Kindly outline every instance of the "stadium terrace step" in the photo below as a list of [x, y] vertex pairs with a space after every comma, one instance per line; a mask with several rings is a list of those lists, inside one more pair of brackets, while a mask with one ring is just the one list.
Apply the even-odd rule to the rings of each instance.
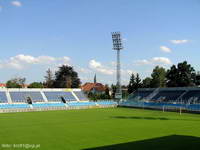
[[100, 101], [96, 102], [98, 105], [117, 105], [117, 102], [111, 101]]
[[31, 107], [27, 104], [0, 104], [0, 109], [20, 109], [29, 108]]
[[65, 107], [65, 104], [63, 103], [35, 103], [37, 104], [32, 104], [33, 108], [44, 108], [47, 107], [45, 108], [50, 107]]
[[96, 106], [96, 103], [94, 102], [73, 102], [71, 103], [67, 103], [69, 107], [70, 106], [74, 107], [83, 106]]

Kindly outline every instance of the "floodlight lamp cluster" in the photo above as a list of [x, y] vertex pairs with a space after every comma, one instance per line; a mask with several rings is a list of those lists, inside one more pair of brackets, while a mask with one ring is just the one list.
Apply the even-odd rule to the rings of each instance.
[[113, 48], [115, 50], [122, 50], [123, 48], [121, 36], [121, 33], [119, 32], [112, 32]]

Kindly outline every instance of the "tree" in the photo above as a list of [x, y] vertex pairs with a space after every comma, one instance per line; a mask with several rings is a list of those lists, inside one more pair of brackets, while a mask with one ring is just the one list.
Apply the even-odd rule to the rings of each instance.
[[141, 88], [141, 84], [142, 86], [141, 81], [141, 80], [138, 73], [136, 74], [136, 78], [135, 76], [132, 72], [130, 79], [128, 87], [128, 93], [130, 94], [139, 88]]
[[177, 83], [178, 74], [178, 70], [175, 65], [172, 65], [170, 69], [167, 71], [166, 78], [167, 82], [166, 80], [167, 84], [166, 82], [167, 87], [178, 87], [178, 81]]
[[26, 78], [24, 78], [18, 77], [20, 78], [16, 78], [17, 82], [23, 87], [25, 87]]
[[40, 82], [35, 82], [31, 83], [28, 87], [29, 88], [44, 88], [44, 85]]
[[150, 77], [146, 77], [142, 82], [142, 87], [145, 88], [151, 88], [151, 81], [152, 83], [151, 79], [152, 80]]
[[135, 81], [135, 76], [132, 72], [128, 86], [128, 93], [130, 94], [134, 91]]
[[141, 88], [141, 80], [139, 74], [137, 72], [135, 80], [134, 90], [138, 90], [138, 88]]
[[6, 87], [9, 88], [22, 88], [22, 86], [18, 83], [13, 80], [8, 80], [6, 84]]
[[196, 78], [195, 85], [200, 86], [200, 72], [197, 72], [196, 74]]
[[128, 91], [128, 86], [127, 85], [123, 85], [121, 86], [122, 92], [122, 97], [123, 99], [127, 99], [129, 94]]
[[44, 84], [45, 86], [45, 87], [49, 88], [53, 88], [54, 82], [54, 76], [51, 70], [49, 68], [46, 72], [46, 76], [44, 76], [45, 80]]
[[166, 78], [167, 78], [167, 86], [170, 87], [181, 87], [194, 86], [196, 81], [196, 75], [195, 70], [191, 65], [186, 62], [188, 61], [185, 61], [181, 63], [178, 63], [177, 67], [174, 65], [168, 70]]
[[112, 84], [111, 86], [112, 92], [112, 99], [116, 98], [115, 97], [115, 94], [117, 89], [116, 85]]
[[151, 75], [152, 78], [151, 83], [151, 87], [156, 88], [161, 87], [165, 87], [166, 85], [166, 72], [165, 68], [157, 66], [153, 69], [153, 71]]
[[55, 74], [55, 79], [54, 86], [57, 88], [79, 88], [80, 84], [81, 84], [80, 80], [78, 76], [78, 73], [74, 71], [73, 67], [66, 65], [64, 65], [60, 67], [59, 68], [58, 72], [57, 70]]
[[105, 85], [105, 97], [106, 99], [110, 99], [110, 93], [109, 86], [107, 85]]
[[14, 78], [12, 79], [7, 81], [6, 86], [8, 88], [23, 88], [25, 85], [26, 78], [16, 77], [18, 78]]

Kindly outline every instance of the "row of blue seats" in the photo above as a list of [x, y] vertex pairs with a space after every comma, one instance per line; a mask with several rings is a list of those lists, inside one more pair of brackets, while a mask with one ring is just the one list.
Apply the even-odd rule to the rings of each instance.
[[63, 103], [34, 103], [36, 104], [32, 104], [33, 108], [38, 108], [51, 107], [65, 107], [65, 104]]
[[97, 104], [102, 105], [117, 105], [117, 102], [111, 101], [98, 101]]
[[[10, 91], [10, 96], [12, 100], [12, 102], [17, 102], [15, 103], [22, 102], [26, 102], [28, 97], [30, 97], [33, 103], [34, 102], [44, 102], [43, 96], [42, 95], [40, 91], [26, 91], [22, 92]], [[49, 102], [61, 102], [62, 98], [67, 101], [77, 101], [72, 92], [62, 91], [45, 91], [44, 94]], [[0, 90], [0, 103], [7, 103], [8, 101], [6, 94], [6, 92], [1, 92]], [[84, 94], [82, 91], [78, 91], [74, 92], [81, 101], [84, 100], [88, 100], [88, 99]]]
[[94, 102], [75, 102], [71, 103], [68, 103], [68, 106], [95, 106], [97, 104]]
[[[117, 103], [113, 101], [100, 101], [96, 103], [94, 102], [75, 102], [67, 103], [68, 106], [75, 106], [73, 107], [79, 106], [77, 107], [84, 106], [95, 106], [96, 104], [103, 105], [117, 105]], [[63, 103], [34, 103], [32, 104], [33, 108], [40, 108], [55, 107], [65, 107], [65, 104]], [[0, 109], [11, 109], [26, 108], [31, 108], [31, 105], [27, 104], [0, 104]]]
[[[0, 104], [0, 109], [18, 109], [31, 108], [29, 104]], [[33, 108], [37, 108], [52, 107], [65, 107], [65, 104], [63, 103], [35, 103], [37, 104], [32, 104]]]
[[147, 102], [131, 101], [126, 101], [119, 104], [122, 106], [127, 106], [138, 107], [142, 107], [157, 108], [169, 107], [172, 108], [182, 108], [187, 110], [198, 111], [196, 110], [200, 111], [200, 104], [177, 104], [163, 103], [159, 103]]
[[24, 108], [22, 109], [26, 108], [30, 108], [30, 105], [26, 104], [0, 104], [0, 109], [13, 109]]
[[142, 106], [151, 107], [164, 107], [162, 106], [171, 107], [185, 107], [188, 105], [184, 104], [179, 104], [165, 103], [147, 102], [133, 101], [127, 101], [120, 103], [120, 105], [129, 106], [140, 106], [144, 107]]

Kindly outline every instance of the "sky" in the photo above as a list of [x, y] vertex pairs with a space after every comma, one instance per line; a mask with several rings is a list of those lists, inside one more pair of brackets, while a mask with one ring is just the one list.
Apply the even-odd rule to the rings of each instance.
[[157, 65], [165, 67], [167, 69], [174, 64], [187, 60], [198, 72], [200, 68], [200, 0], [104, 0], [10, 0], [0, 0], [0, 82], [5, 82], [10, 79], [16, 77], [26, 77], [28, 83], [35, 81], [42, 82], [46, 71], [49, 67], [52, 71], [56, 71], [61, 64], [71, 65], [78, 73], [82, 83], [88, 82], [92, 82], [95, 74], [97, 74], [97, 81], [99, 82], [111, 84], [116, 82], [115, 67], [116, 69], [116, 51], [112, 50], [112, 45], [111, 32], [120, 31], [122, 34], [124, 50], [121, 51], [122, 84], [127, 84], [131, 73], [139, 73], [142, 79], [150, 75], [153, 68]]

